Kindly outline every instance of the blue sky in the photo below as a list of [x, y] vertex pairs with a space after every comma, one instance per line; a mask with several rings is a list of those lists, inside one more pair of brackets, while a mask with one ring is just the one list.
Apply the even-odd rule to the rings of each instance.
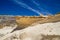
[[54, 14], [58, 12], [60, 12], [60, 0], [0, 0], [0, 15], [33, 15], [46, 14], [46, 15], [49, 14]]

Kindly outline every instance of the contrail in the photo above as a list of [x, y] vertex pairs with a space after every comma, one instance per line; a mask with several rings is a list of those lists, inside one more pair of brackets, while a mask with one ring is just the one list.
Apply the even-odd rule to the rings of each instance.
[[31, 1], [34, 3], [40, 10], [40, 8], [42, 9], [44, 8], [40, 7], [41, 5], [34, 0]]
[[40, 12], [39, 11], [32, 8], [26, 4], [22, 2], [20, 2], [16, 0], [14, 1], [24, 8], [28, 9], [40, 15], [42, 13]]
[[39, 4], [34, 0], [31, 1], [36, 5], [39, 6], [41, 4]]
[[33, 3], [37, 6], [38, 6], [39, 9], [44, 10], [47, 15], [52, 15], [49, 11], [44, 9], [41, 7], [40, 8], [40, 4], [39, 4], [34, 0], [32, 0]]

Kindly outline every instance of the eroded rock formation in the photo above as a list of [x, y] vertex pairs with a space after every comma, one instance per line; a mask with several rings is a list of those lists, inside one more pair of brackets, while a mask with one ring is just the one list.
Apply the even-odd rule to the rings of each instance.
[[[7, 20], [5, 20], [5, 18], [3, 16], [4, 20], [0, 20], [0, 40], [60, 40], [60, 14], [57, 15], [54, 15], [54, 16], [46, 16], [45, 18], [44, 16], [16, 16], [16, 17], [13, 17], [13, 20], [11, 20], [9, 19], [10, 17], [7, 18]], [[19, 27], [19, 30], [18, 30]], [[9, 19], [9, 20], [8, 20]], [[2, 24], [2, 25], [1, 24]], [[16, 25], [16, 26], [15, 26]]]

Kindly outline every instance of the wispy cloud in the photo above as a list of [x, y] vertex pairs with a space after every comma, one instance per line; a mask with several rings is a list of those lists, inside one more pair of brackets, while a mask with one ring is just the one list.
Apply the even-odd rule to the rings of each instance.
[[34, 0], [31, 1], [36, 5], [39, 6], [41, 4], [39, 4]]
[[36, 10], [24, 3], [17, 0], [14, 0], [14, 1], [24, 8], [25, 8], [34, 12], [40, 15], [42, 13], [40, 11]]
[[41, 4], [38, 3], [34, 0], [31, 1], [40, 9], [40, 12], [42, 9], [42, 12], [48, 15], [52, 15], [49, 11], [44, 9], [44, 8], [41, 7]]

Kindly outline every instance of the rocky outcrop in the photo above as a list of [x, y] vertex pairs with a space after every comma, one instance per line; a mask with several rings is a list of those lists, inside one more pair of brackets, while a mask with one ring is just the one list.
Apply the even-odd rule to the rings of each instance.
[[30, 26], [24, 29], [15, 31], [6, 35], [2, 37], [0, 37], [0, 40], [60, 40], [60, 22], [57, 22], [53, 23], [47, 23], [41, 24], [39, 23], [32, 26]]
[[[1, 19], [0, 17], [0, 40], [60, 40], [60, 14], [56, 14], [58, 15], [50, 16], [14, 16], [11, 20], [11, 17], [4, 17]], [[18, 29], [19, 29], [19, 30], [18, 31]]]

